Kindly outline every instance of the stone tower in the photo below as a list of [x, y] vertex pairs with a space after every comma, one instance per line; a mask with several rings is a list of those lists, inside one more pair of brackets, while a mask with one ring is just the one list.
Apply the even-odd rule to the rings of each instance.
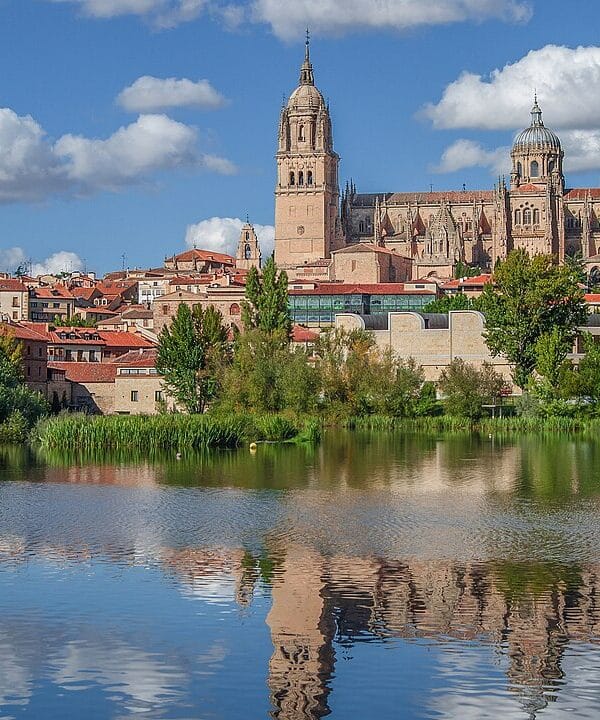
[[280, 116], [277, 159], [277, 178], [275, 194], [275, 260], [280, 267], [291, 268], [321, 259], [329, 258], [332, 250], [336, 249], [339, 232], [338, 205], [339, 201], [338, 174], [339, 156], [334, 152], [331, 120], [329, 110], [320, 92], [315, 86], [310, 54], [309, 40], [307, 35], [305, 58], [301, 68], [299, 85], [291, 95]]
[[236, 258], [236, 267], [242, 269], [249, 269], [253, 266], [260, 270], [261, 264], [261, 252], [257, 236], [254, 228], [248, 219], [241, 229]]

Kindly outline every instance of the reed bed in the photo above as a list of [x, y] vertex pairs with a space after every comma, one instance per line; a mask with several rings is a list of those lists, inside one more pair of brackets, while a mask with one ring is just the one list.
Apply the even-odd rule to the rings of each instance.
[[345, 423], [345, 428], [361, 430], [392, 431], [427, 433], [448, 432], [476, 432], [488, 434], [561, 433], [577, 433], [597, 436], [600, 432], [600, 418], [588, 417], [566, 417], [554, 416], [545, 418], [517, 416], [501, 418], [483, 418], [478, 420], [444, 415], [430, 417], [406, 418], [374, 415], [349, 418]]

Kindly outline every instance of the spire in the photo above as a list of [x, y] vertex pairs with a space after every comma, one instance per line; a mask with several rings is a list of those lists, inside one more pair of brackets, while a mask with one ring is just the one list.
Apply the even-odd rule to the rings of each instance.
[[300, 80], [300, 85], [314, 85], [314, 78], [312, 65], [310, 59], [310, 33], [308, 27], [306, 32], [305, 53], [305, 58], [301, 67]]
[[534, 104], [531, 111], [532, 121], [532, 126], [537, 127], [543, 126], [542, 116], [542, 112], [538, 104], [537, 95], [537, 91], [534, 94]]

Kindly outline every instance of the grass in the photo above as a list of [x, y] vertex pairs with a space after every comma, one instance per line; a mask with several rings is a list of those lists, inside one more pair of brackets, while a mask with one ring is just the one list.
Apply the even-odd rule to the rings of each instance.
[[210, 448], [233, 448], [252, 441], [288, 442], [318, 441], [320, 435], [310, 422], [297, 423], [278, 415], [238, 415], [222, 416], [177, 414], [149, 416], [90, 416], [76, 414], [45, 419], [33, 430], [33, 439], [45, 450], [74, 450], [87, 452], [99, 449], [121, 450], [126, 449], [147, 451], [176, 450], [198, 450]]

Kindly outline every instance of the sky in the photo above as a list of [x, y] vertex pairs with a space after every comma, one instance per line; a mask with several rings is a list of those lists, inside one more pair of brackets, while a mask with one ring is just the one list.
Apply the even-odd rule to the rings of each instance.
[[160, 267], [164, 257], [194, 245], [233, 253], [246, 214], [256, 226], [265, 255], [272, 249], [273, 231], [276, 134], [281, 103], [297, 85], [306, 27], [310, 28], [316, 84], [330, 103], [336, 150], [341, 155], [340, 182], [353, 178], [359, 192], [492, 188], [499, 175], [510, 170], [509, 152], [514, 133], [527, 126], [535, 89], [547, 124], [559, 134], [565, 151], [565, 171], [569, 187], [600, 186], [600, 3], [586, 0], [358, 0], [0, 0], [0, 270], [13, 271], [22, 261], [30, 261], [34, 272], [87, 269], [101, 274], [120, 267]]

